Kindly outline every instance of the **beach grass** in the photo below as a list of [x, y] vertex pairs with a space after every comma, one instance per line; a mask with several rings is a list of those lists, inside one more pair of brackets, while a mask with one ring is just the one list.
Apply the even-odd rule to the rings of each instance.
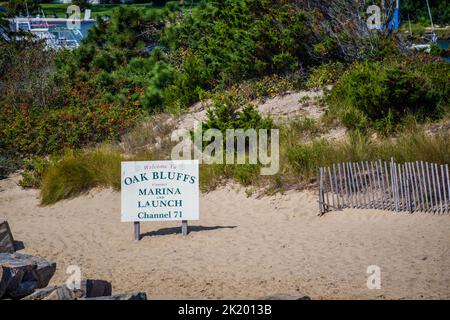
[[411, 162], [419, 160], [427, 161], [441, 164], [450, 163], [450, 136], [447, 132], [432, 136], [420, 132], [414, 132], [404, 133], [397, 137], [387, 138], [379, 140], [373, 139], [365, 135], [354, 133], [350, 135], [348, 140], [338, 143], [324, 139], [317, 139], [309, 143], [304, 144], [300, 144], [288, 150], [287, 158], [293, 170], [305, 178], [315, 177], [319, 167], [328, 166], [334, 163], [360, 161], [366, 161], [377, 160], [390, 161], [392, 157], [396, 162]]
[[[406, 130], [395, 137], [383, 137], [379, 138], [359, 133], [349, 133], [347, 138], [339, 141], [316, 138], [307, 139], [308, 135], [318, 129], [309, 122], [305, 128], [303, 120], [280, 128], [280, 168], [277, 174], [270, 176], [260, 176], [261, 165], [200, 164], [200, 188], [202, 192], [207, 192], [215, 189], [228, 181], [233, 181], [247, 188], [259, 188], [268, 194], [293, 188], [300, 189], [315, 186], [318, 168], [340, 162], [381, 160], [390, 161], [392, 157], [396, 162], [427, 161], [440, 164], [450, 163], [450, 134], [446, 132], [431, 135], [418, 128]], [[96, 148], [68, 152], [58, 160], [52, 162], [44, 174], [41, 185], [41, 205], [49, 205], [64, 199], [75, 197], [97, 187], [112, 188], [120, 191], [120, 161], [136, 161], [170, 159], [170, 148], [166, 146], [157, 148], [138, 151], [134, 154], [125, 154], [124, 149], [113, 145], [104, 145]]]
[[87, 151], [72, 151], [50, 165], [43, 178], [41, 190], [41, 205], [47, 205], [52, 204], [60, 200], [74, 197], [96, 187], [111, 187], [117, 190], [120, 190], [120, 165], [123, 158], [119, 152], [113, 148], [109, 147], [101, 147]]

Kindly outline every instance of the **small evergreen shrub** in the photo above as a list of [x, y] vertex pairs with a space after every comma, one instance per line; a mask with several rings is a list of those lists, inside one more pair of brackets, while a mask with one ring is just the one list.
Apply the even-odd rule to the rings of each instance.
[[420, 122], [439, 119], [448, 111], [450, 91], [448, 84], [450, 75], [450, 65], [439, 59], [419, 56], [397, 61], [369, 62], [355, 63], [352, 68], [343, 75], [331, 91], [328, 101], [331, 106], [331, 111], [338, 115], [345, 126], [350, 129], [366, 129], [371, 127], [380, 132], [391, 132], [398, 126], [407, 115], [412, 115]]
[[318, 88], [323, 88], [329, 85], [333, 85], [340, 77], [344, 71], [345, 65], [339, 62], [333, 62], [331, 63], [325, 63], [320, 65], [316, 67], [311, 68], [309, 76], [306, 83], [306, 86], [311, 89]]

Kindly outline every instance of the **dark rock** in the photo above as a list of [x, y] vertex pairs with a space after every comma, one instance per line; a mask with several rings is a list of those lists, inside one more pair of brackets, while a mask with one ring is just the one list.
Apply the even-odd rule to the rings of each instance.
[[4, 278], [4, 274], [3, 269], [4, 268], [0, 267], [0, 299], [1, 299], [3, 295], [6, 290], [6, 278]]
[[41, 300], [45, 298], [50, 295], [53, 291], [57, 290], [59, 288], [56, 286], [52, 286], [50, 287], [44, 288], [35, 290], [33, 293], [23, 298], [22, 300]]
[[146, 293], [142, 292], [139, 292], [135, 293], [128, 293], [118, 294], [110, 296], [97, 297], [93, 298], [81, 298], [78, 300], [147, 300], [147, 296]]
[[0, 253], [11, 253], [15, 252], [14, 241], [8, 222], [3, 220], [0, 220]]
[[272, 295], [260, 298], [259, 300], [311, 300], [311, 298], [307, 296], [293, 296], [286, 294], [274, 294], [276, 295]]
[[15, 296], [21, 290], [19, 286], [24, 278], [28, 278], [32, 271], [34, 266], [30, 261], [26, 261], [14, 258], [12, 254], [6, 253], [0, 253], [0, 268], [2, 268], [2, 276], [0, 280], [0, 298], [11, 293]]
[[33, 293], [22, 299], [24, 300], [76, 300], [80, 298], [93, 298], [106, 296], [110, 296], [112, 292], [111, 284], [109, 282], [102, 280], [85, 279], [81, 281], [81, 287], [78, 289], [72, 289], [66, 286], [56, 286], [37, 290]]
[[110, 282], [103, 280], [85, 279], [81, 281], [81, 289], [84, 293], [84, 297], [87, 298], [92, 298], [112, 295], [112, 287]]
[[82, 290], [74, 289], [73, 290], [64, 285], [65, 286], [58, 287], [45, 297], [41, 300], [76, 300], [80, 298], [85, 294]]
[[36, 280], [38, 283], [36, 288], [41, 288], [46, 287], [53, 276], [56, 270], [56, 263], [40, 258], [28, 255], [17, 253], [12, 254], [13, 259], [24, 261], [33, 265], [33, 269], [32, 269], [31, 273], [26, 274], [24, 280]]
[[38, 283], [36, 280], [32, 281], [25, 281], [20, 283], [14, 290], [10, 290], [8, 293], [10, 297], [15, 299], [17, 298], [21, 298], [31, 294], [32, 293], [38, 288]]
[[[54, 262], [43, 259], [36, 257], [32, 257], [28, 256], [32, 263], [36, 265], [36, 268], [32, 270], [33, 276], [33, 278], [37, 280], [38, 282], [38, 288], [42, 288], [46, 287], [51, 279], [55, 273], [56, 269], [56, 263]], [[18, 255], [17, 253], [14, 255]]]
[[47, 261], [47, 260], [18, 253], [8, 254], [10, 253], [0, 253], [0, 267], [2, 270], [2, 274], [0, 280], [0, 298], [7, 296], [14, 298], [22, 298], [32, 293], [36, 289], [47, 286], [56, 269], [56, 263]]

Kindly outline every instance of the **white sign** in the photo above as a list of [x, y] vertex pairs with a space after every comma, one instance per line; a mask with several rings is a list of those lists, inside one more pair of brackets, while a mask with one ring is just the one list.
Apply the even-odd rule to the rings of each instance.
[[198, 160], [174, 160], [172, 161], [143, 161], [133, 162], [129, 161], [121, 163], [121, 212], [122, 222], [159, 221], [199, 220], [199, 168]]

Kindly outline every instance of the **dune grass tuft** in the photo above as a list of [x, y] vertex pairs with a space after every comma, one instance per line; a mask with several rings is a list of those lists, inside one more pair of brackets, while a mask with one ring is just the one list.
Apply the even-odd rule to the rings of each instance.
[[49, 167], [44, 176], [41, 189], [41, 205], [49, 205], [55, 203], [60, 200], [75, 197], [95, 187], [111, 187], [117, 190], [120, 190], [120, 165], [122, 160], [122, 156], [117, 150], [107, 147], [101, 147], [101, 148], [85, 151], [72, 152], [66, 155]]

